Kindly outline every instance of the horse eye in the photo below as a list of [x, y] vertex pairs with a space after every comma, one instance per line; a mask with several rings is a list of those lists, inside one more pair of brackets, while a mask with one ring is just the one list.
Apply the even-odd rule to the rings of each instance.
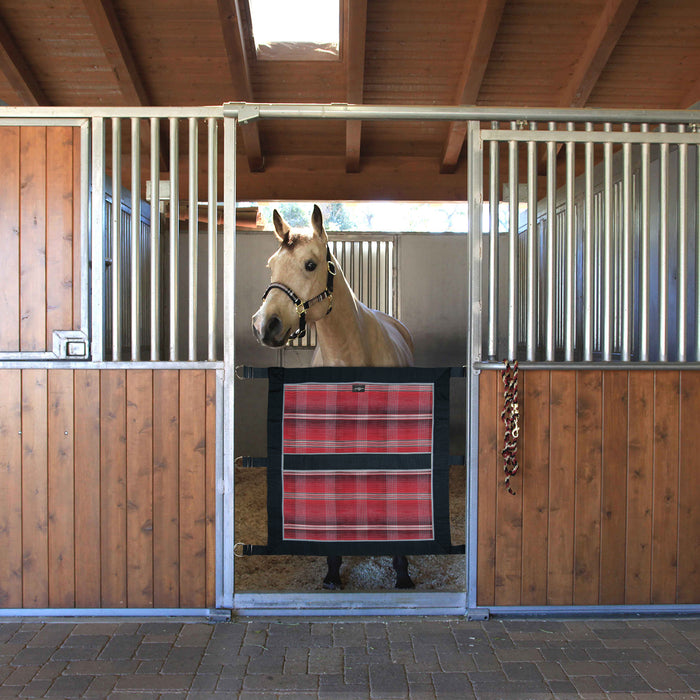
[[317, 266], [315, 262], [311, 260], [308, 260], [305, 264], [305, 269], [310, 272], [314, 271], [315, 270]]

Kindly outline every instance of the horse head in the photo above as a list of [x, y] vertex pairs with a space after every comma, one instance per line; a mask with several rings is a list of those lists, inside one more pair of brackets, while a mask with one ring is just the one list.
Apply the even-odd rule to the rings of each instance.
[[271, 282], [263, 296], [263, 303], [252, 318], [253, 332], [260, 343], [269, 347], [282, 347], [291, 339], [303, 335], [307, 323], [317, 321], [330, 311], [332, 304], [333, 278], [336, 271], [328, 249], [328, 238], [323, 226], [323, 217], [318, 206], [314, 204], [310, 231], [293, 231], [276, 209], [273, 213], [274, 233], [280, 243], [278, 250], [268, 259], [268, 267], [271, 272]]

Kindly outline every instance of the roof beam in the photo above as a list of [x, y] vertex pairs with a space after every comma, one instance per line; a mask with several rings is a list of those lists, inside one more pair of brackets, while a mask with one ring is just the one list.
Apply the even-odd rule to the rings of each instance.
[[0, 20], [0, 69], [17, 95], [20, 103], [27, 106], [48, 106], [49, 102], [47, 98], [11, 35], [4, 24]]
[[[575, 66], [570, 80], [560, 94], [556, 106], [581, 108], [585, 106], [593, 89], [628, 23], [637, 5], [639, 0], [607, 0], [587, 41], [586, 45]], [[547, 154], [545, 151], [540, 160], [538, 166], [538, 173], [542, 175], [546, 170]], [[563, 144], [559, 143], [556, 150], [557, 156]]]
[[86, 9], [105, 54], [107, 60], [115, 76], [119, 89], [122, 94], [127, 105], [147, 106], [151, 103], [135, 61], [131, 52], [113, 6], [111, 0], [83, 0]]
[[[346, 103], [351, 104], [362, 104], [364, 93], [365, 48], [367, 20], [367, 0], [346, 0], [345, 13], [345, 29], [346, 33], [344, 50], [346, 58]], [[346, 172], [351, 173], [359, 172], [360, 168], [361, 136], [362, 124], [361, 120], [347, 120], [346, 125]]]
[[571, 79], [560, 95], [557, 106], [564, 107], [584, 107], [591, 93], [631, 17], [639, 0], [607, 0], [599, 16], [598, 20], [574, 69]]
[[[505, 0], [480, 0], [477, 7], [474, 27], [468, 47], [454, 103], [460, 105], [472, 105], [476, 103], [505, 5]], [[442, 173], [455, 173], [468, 127], [465, 122], [452, 122], [449, 126], [447, 138], [445, 143], [440, 171]]]
[[[250, 35], [250, 24], [243, 22], [241, 4], [242, 0], [217, 0], [217, 3], [228, 61], [234, 100], [246, 102], [254, 102], [250, 70], [246, 48], [246, 30]], [[259, 127], [257, 121], [245, 124], [239, 124], [250, 171], [257, 172], [264, 170], [264, 161], [260, 142]]]

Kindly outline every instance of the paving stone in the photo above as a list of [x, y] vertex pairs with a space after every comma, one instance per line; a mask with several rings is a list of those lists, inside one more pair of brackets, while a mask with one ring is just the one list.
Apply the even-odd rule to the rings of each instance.
[[39, 698], [44, 696], [47, 692], [53, 681], [48, 679], [46, 680], [33, 680], [28, 684], [24, 686], [22, 690], [19, 691], [18, 696], [19, 697]]
[[134, 654], [140, 643], [140, 638], [135, 638], [131, 636], [125, 636], [119, 635], [111, 638], [101, 651], [98, 658], [107, 660], [130, 659]]
[[632, 665], [637, 671], [654, 690], [663, 691], [673, 691], [686, 692], [690, 689], [686, 683], [677, 673], [661, 662], [633, 662]]
[[342, 648], [333, 648], [331, 649], [310, 649], [308, 660], [308, 673], [313, 674], [342, 674], [344, 663], [344, 653]]
[[12, 666], [37, 666], [42, 665], [48, 661], [56, 651], [55, 647], [26, 647], [18, 652], [12, 659]]
[[81, 661], [73, 661], [68, 664], [65, 672], [70, 675], [87, 675], [91, 676], [108, 675], [126, 675], [135, 673], [140, 663], [134, 660], [83, 660]]
[[284, 655], [276, 651], [263, 654], [259, 656], [250, 659], [247, 666], [246, 674], [282, 674], [284, 665]]
[[376, 664], [372, 663], [369, 667], [369, 674], [370, 690], [372, 697], [382, 698], [399, 696], [404, 697], [408, 691], [408, 687], [405, 670], [403, 667], [397, 664]]
[[60, 697], [64, 698], [79, 697], [84, 694], [94, 678], [87, 676], [59, 676], [53, 683], [46, 692], [46, 696], [51, 697]]
[[41, 667], [37, 665], [27, 665], [18, 667], [12, 670], [9, 676], [3, 681], [3, 685], [12, 686], [23, 686], [29, 683], [34, 677]]
[[60, 646], [69, 636], [74, 629], [76, 625], [56, 623], [58, 624], [50, 624], [46, 625], [36, 632], [27, 643], [27, 647], [36, 646]]
[[119, 676], [107, 675], [102, 676], [96, 676], [92, 681], [90, 685], [83, 695], [84, 697], [105, 698], [109, 696], [111, 698], [110, 694], [114, 687]]
[[508, 662], [502, 664], [503, 671], [509, 680], [514, 681], [542, 681], [543, 678], [536, 664], [532, 662]]
[[596, 679], [601, 688], [607, 692], [619, 691], [622, 692], [647, 691], [652, 689], [640, 675], [632, 676], [611, 675], [598, 677]]
[[245, 690], [264, 691], [277, 691], [281, 692], [294, 691], [308, 691], [317, 689], [319, 682], [318, 677], [313, 675], [297, 676], [293, 676], [278, 674], [258, 674], [256, 675], [246, 675], [243, 681], [243, 687]]
[[433, 674], [432, 680], [435, 691], [436, 697], [471, 698], [475, 697], [469, 677], [466, 673], [444, 672], [446, 673]]
[[62, 674], [69, 663], [68, 661], [49, 661], [38, 670], [34, 678], [38, 680], [52, 679]]
[[171, 674], [167, 675], [155, 674], [135, 674], [128, 676], [123, 676], [119, 678], [115, 686], [115, 690], [120, 691], [148, 691], [167, 692], [179, 690], [187, 690], [192, 682], [192, 676], [184, 674], [179, 675]]
[[[367, 686], [364, 684], [356, 684], [348, 683], [342, 674], [326, 674], [319, 677], [318, 696], [319, 698], [331, 700], [342, 699], [352, 700], [362, 697], [367, 693]], [[285, 700], [288, 696], [285, 694]]]

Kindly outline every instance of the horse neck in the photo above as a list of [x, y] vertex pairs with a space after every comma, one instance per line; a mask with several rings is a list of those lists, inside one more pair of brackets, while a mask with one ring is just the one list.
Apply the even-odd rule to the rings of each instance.
[[351, 363], [355, 363], [360, 344], [361, 334], [360, 330], [359, 301], [347, 282], [342, 270], [336, 262], [337, 273], [334, 280], [333, 301], [333, 307], [331, 312], [316, 322], [318, 344], [323, 355], [324, 364], [342, 364], [337, 358], [350, 358]]

